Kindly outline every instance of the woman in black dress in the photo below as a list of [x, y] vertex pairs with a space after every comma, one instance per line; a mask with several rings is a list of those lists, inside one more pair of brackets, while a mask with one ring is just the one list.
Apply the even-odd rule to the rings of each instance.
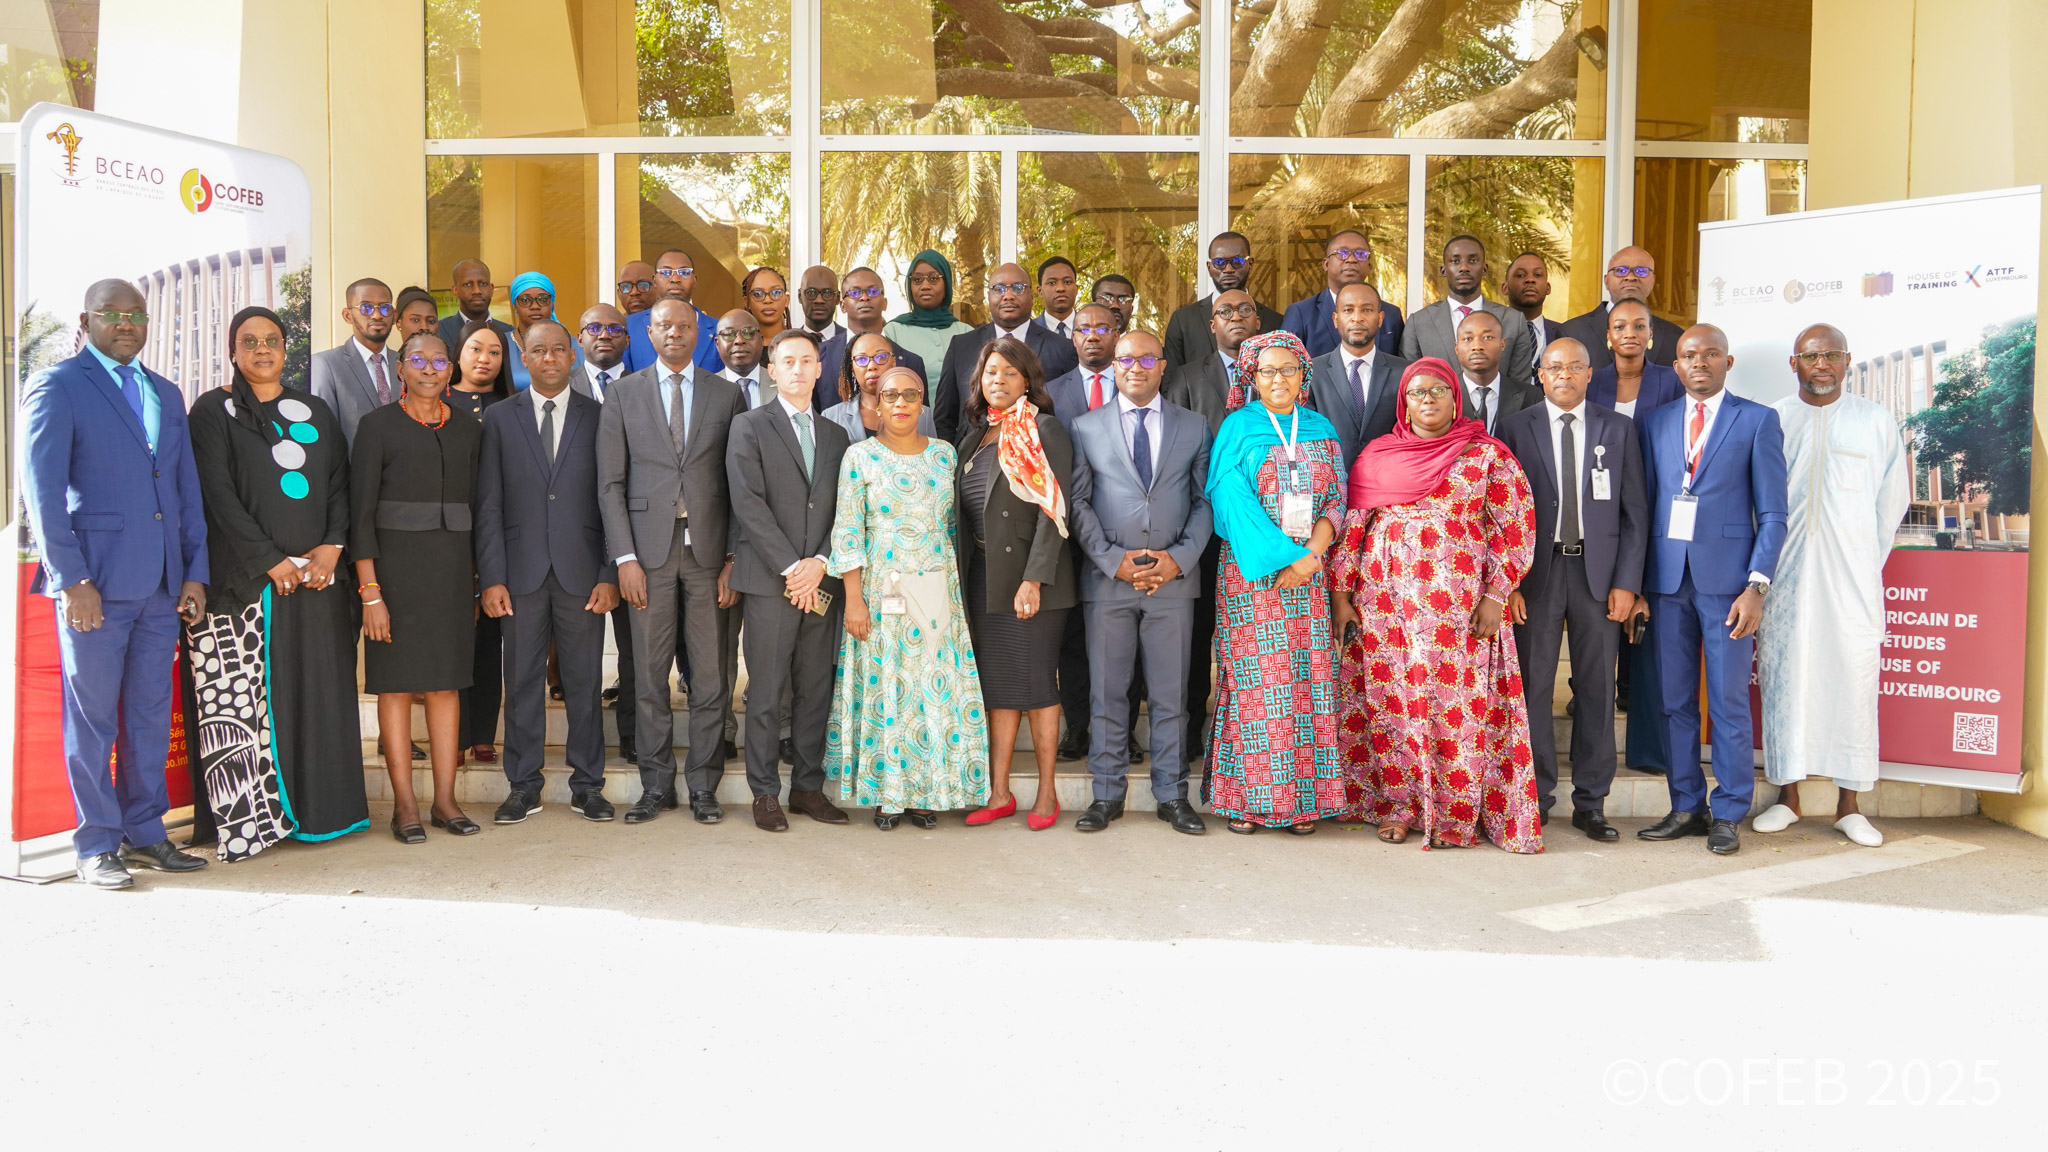
[[477, 594], [471, 540], [471, 505], [482, 429], [478, 421], [442, 401], [452, 367], [440, 337], [421, 333], [404, 342], [398, 372], [403, 388], [400, 402], [371, 411], [359, 424], [353, 447], [351, 545], [363, 607], [366, 690], [378, 696], [379, 729], [394, 796], [392, 832], [403, 843], [425, 842], [410, 772], [411, 696], [424, 693], [434, 789], [431, 823], [462, 836], [481, 830], [456, 805], [460, 692], [472, 685]]
[[1050, 827], [1059, 817], [1054, 776], [1060, 706], [1056, 670], [1067, 613], [1078, 605], [1075, 574], [1067, 542], [1067, 497], [1073, 465], [1072, 443], [1053, 412], [1040, 361], [1024, 342], [1004, 335], [983, 348], [974, 373], [979, 385], [967, 403], [956, 478], [961, 538], [962, 587], [990, 728], [990, 791], [987, 806], [967, 817], [968, 824], [985, 824], [1017, 812], [1008, 779], [1019, 727], [1028, 712], [1039, 776], [1038, 794], [1026, 822], [1033, 831]]
[[339, 426], [326, 402], [280, 383], [287, 357], [280, 319], [268, 309], [253, 306], [236, 314], [230, 324], [231, 384], [200, 396], [190, 412], [190, 437], [205, 506], [211, 576], [205, 617], [188, 629], [200, 721], [192, 743], [201, 764], [206, 800], [218, 823], [218, 854], [223, 861], [247, 859], [286, 837], [317, 842], [368, 828], [356, 697], [354, 628], [345, 573], [337, 572], [349, 531], [348, 456]]
[[[503, 693], [502, 634], [499, 619], [485, 615], [477, 619], [472, 686], [460, 695], [459, 741], [468, 756], [486, 764], [498, 761], [495, 745]], [[486, 409], [511, 395], [512, 387], [505, 337], [485, 320], [468, 323], [458, 337], [452, 382], [443, 399], [451, 406], [481, 421]]]

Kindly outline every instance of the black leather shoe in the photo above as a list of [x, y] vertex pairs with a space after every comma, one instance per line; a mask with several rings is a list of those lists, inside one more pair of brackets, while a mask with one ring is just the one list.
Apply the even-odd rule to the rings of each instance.
[[537, 813], [543, 809], [538, 794], [532, 794], [519, 790], [513, 790], [495, 811], [493, 819], [495, 824], [508, 825], [522, 822], [529, 816]]
[[428, 754], [415, 741], [410, 744], [410, 752], [411, 758], [415, 761], [424, 761], [428, 759]]
[[585, 819], [594, 822], [608, 822], [614, 819], [616, 814], [614, 806], [599, 792], [587, 792], [572, 798], [571, 809]]
[[1074, 827], [1080, 832], [1098, 832], [1106, 829], [1109, 822], [1122, 818], [1125, 813], [1125, 804], [1121, 801], [1094, 800], [1076, 821]]
[[1156, 812], [1158, 819], [1170, 823], [1175, 831], [1192, 835], [1200, 835], [1206, 832], [1206, 825], [1200, 815], [1187, 800], [1173, 800], [1161, 803]]
[[616, 682], [611, 685], [601, 690], [601, 701], [607, 704], [614, 703], [618, 698], [620, 691], [619, 685]]
[[928, 810], [907, 809], [904, 814], [912, 824], [922, 829], [931, 830], [936, 828], [938, 823], [938, 816], [936, 812]]
[[1667, 769], [1656, 766], [1647, 766], [1629, 765], [1630, 770], [1653, 776], [1664, 777], [1668, 775]]
[[1690, 836], [1703, 836], [1708, 834], [1711, 823], [1705, 813], [1684, 813], [1674, 811], [1651, 827], [1639, 830], [1637, 834], [1639, 839], [1650, 841], [1668, 841]]
[[436, 815], [430, 815], [430, 824], [437, 829], [444, 829], [454, 835], [467, 837], [481, 832], [480, 826], [464, 814], [459, 813], [452, 817], [444, 819]]
[[427, 839], [424, 829], [419, 823], [400, 825], [394, 816], [390, 826], [394, 838], [403, 844], [412, 845], [424, 844]]
[[1071, 761], [1084, 760], [1088, 755], [1088, 748], [1086, 742], [1078, 742], [1071, 739], [1059, 743], [1056, 752], [1057, 759], [1063, 761]]
[[624, 817], [624, 822], [629, 825], [649, 822], [657, 818], [664, 807], [665, 794], [658, 790], [643, 790], [642, 795], [631, 805]]
[[779, 743], [779, 757], [781, 763], [794, 766], [795, 758], [793, 738], [785, 737]]
[[691, 791], [689, 800], [693, 816], [697, 822], [705, 824], [714, 824], [722, 821], [723, 811], [713, 791]]
[[1143, 764], [1146, 758], [1146, 751], [1139, 743], [1135, 736], [1131, 736], [1127, 743], [1127, 756], [1129, 764]]
[[1539, 802], [1539, 827], [1547, 827], [1551, 817], [1547, 803]]
[[1739, 828], [1735, 822], [1717, 819], [1712, 821], [1707, 837], [1709, 850], [1717, 855], [1732, 855], [1740, 850]]
[[729, 738], [722, 741], [721, 752], [723, 761], [731, 761], [737, 758], [739, 754], [735, 742]]
[[158, 871], [176, 873], [191, 872], [203, 869], [209, 864], [204, 858], [179, 851], [167, 839], [144, 847], [128, 847], [123, 854], [126, 863]]
[[630, 764], [638, 764], [637, 750], [633, 741], [628, 739], [621, 739], [619, 743], [619, 755], [621, 759]]
[[80, 858], [76, 866], [76, 877], [82, 883], [90, 887], [111, 890], [129, 889], [133, 887], [134, 881], [116, 853], [108, 852]]
[[1575, 812], [1571, 821], [1573, 827], [1584, 832], [1589, 840], [1604, 842], [1618, 841], [1619, 831], [1608, 823], [1602, 812], [1592, 812]]

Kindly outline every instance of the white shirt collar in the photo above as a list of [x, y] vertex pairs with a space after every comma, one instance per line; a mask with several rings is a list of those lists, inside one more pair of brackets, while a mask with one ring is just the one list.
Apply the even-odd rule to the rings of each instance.
[[1142, 408], [1156, 414], [1161, 411], [1161, 397], [1157, 392], [1148, 403], [1141, 405], [1135, 404], [1126, 396], [1119, 391], [1117, 395], [1120, 414], [1132, 412]]
[[[1544, 403], [1548, 413], [1548, 420], [1555, 425], [1566, 410], [1559, 407], [1546, 397]], [[1579, 405], [1570, 411], [1575, 423], [1583, 426], [1586, 422], [1586, 402], [1582, 399]]]
[[1362, 356], [1356, 356], [1351, 353], [1347, 346], [1340, 342], [1338, 348], [1342, 370], [1348, 379], [1350, 371], [1350, 364], [1355, 361], [1360, 362], [1364, 365], [1360, 372], [1369, 372], [1373, 364], [1376, 347], [1376, 340], [1374, 344], [1369, 344], [1366, 353]]
[[808, 407], [800, 409], [792, 405], [778, 391], [774, 394], [776, 400], [785, 412], [786, 417], [793, 419], [800, 414], [808, 414]]
[[352, 336], [351, 341], [360, 358], [364, 360], [366, 365], [373, 359], [383, 356], [388, 349], [388, 343], [386, 350], [372, 350], [357, 337]]
[[607, 387], [618, 382], [624, 374], [623, 370], [623, 362], [613, 365], [610, 369], [601, 368], [587, 358], [582, 363], [588, 378], [594, 385], [600, 372], [608, 373]]
[[1461, 369], [1460, 374], [1468, 390], [1475, 390], [1481, 387], [1489, 387], [1495, 389], [1497, 393], [1503, 382], [1503, 375], [1497, 370], [1495, 376], [1492, 380], [1482, 383]]
[[1004, 328], [998, 323], [991, 321], [997, 336], [1009, 336], [1022, 341], [1026, 341], [1030, 322], [1028, 318], [1024, 323], [1020, 324], [1013, 330]]
[[[1712, 396], [1705, 400], [1706, 408], [1706, 416], [1709, 422], [1718, 414], [1718, 410], [1727, 394], [1725, 386]], [[1688, 393], [1683, 400], [1688, 420], [1697, 407], [1700, 401]]]

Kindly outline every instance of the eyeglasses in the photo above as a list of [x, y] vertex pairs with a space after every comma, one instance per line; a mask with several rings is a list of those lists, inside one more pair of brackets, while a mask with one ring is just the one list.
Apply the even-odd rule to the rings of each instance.
[[1094, 296], [1094, 302], [1110, 305], [1131, 303], [1135, 298], [1135, 293], [1116, 293], [1104, 291], [1098, 291]]
[[689, 278], [694, 276], [694, 267], [689, 267], [656, 268], [656, 275], [660, 277], [675, 279]]
[[1292, 380], [1301, 373], [1301, 369], [1297, 364], [1278, 367], [1259, 367], [1254, 370], [1254, 376], [1263, 381], [1278, 380]]
[[622, 294], [628, 294], [636, 291], [643, 292], [651, 290], [654, 286], [651, 280], [642, 279], [637, 281], [619, 281], [616, 285], [617, 290]]
[[1106, 336], [1113, 335], [1117, 329], [1112, 325], [1098, 325], [1094, 326], [1076, 325], [1073, 330], [1075, 334], [1086, 336]]
[[988, 291], [993, 296], [1007, 296], [1011, 295], [1026, 296], [1030, 293], [1030, 285], [1023, 283], [990, 283]]
[[1650, 279], [1654, 274], [1654, 268], [1650, 266], [1616, 266], [1608, 270], [1608, 274], [1618, 278], [1625, 277], [1631, 277], [1639, 279]]
[[865, 369], [870, 367], [881, 366], [885, 367], [895, 362], [895, 358], [892, 352], [884, 350], [870, 354], [858, 354], [852, 357], [853, 362], [857, 367]]
[[1329, 250], [1326, 254], [1326, 258], [1334, 258], [1346, 262], [1365, 262], [1371, 258], [1371, 250], [1365, 246], [1356, 248], [1337, 248]]
[[241, 337], [238, 341], [238, 346], [245, 351], [254, 351], [260, 348], [274, 351], [283, 347], [284, 342], [281, 336], [275, 335], [261, 338], [250, 336]]
[[778, 287], [765, 289], [757, 288], [749, 290], [748, 295], [757, 301], [781, 300], [785, 295], [785, 289]]
[[836, 300], [839, 296], [838, 290], [834, 288], [803, 288], [800, 293], [801, 298], [807, 301], [820, 300]]
[[582, 330], [584, 334], [594, 338], [606, 336], [621, 337], [627, 334], [627, 326], [620, 324], [605, 324], [593, 323], [584, 326]]
[[1575, 363], [1546, 365], [1541, 370], [1541, 374], [1552, 377], [1563, 375], [1573, 375], [1590, 371], [1590, 365], [1583, 362], [1573, 362]]
[[1213, 310], [1213, 315], [1222, 319], [1250, 318], [1256, 315], [1256, 303], [1247, 302], [1239, 305], [1216, 305]]
[[844, 298], [852, 300], [870, 299], [882, 297], [884, 291], [881, 286], [876, 285], [863, 288], [848, 288], [841, 293]]
[[1115, 363], [1127, 370], [1137, 367], [1150, 370], [1164, 362], [1164, 356], [1128, 356], [1115, 358]]
[[415, 353], [405, 358], [405, 363], [417, 371], [425, 371], [430, 369], [436, 372], [446, 371], [450, 366], [450, 361], [444, 356], [430, 356], [419, 353]]
[[106, 310], [91, 314], [104, 323], [110, 325], [128, 324], [135, 326], [146, 325], [148, 317], [145, 310], [126, 311]]
[[395, 312], [394, 306], [390, 303], [373, 304], [365, 302], [355, 306], [355, 310], [364, 317], [373, 317], [388, 318]]
[[911, 389], [892, 389], [892, 390], [878, 392], [878, 398], [882, 403], [895, 404], [903, 404], [920, 403], [923, 397], [921, 392]]
[[1451, 388], [1445, 385], [1437, 385], [1424, 388], [1410, 388], [1405, 392], [1409, 399], [1418, 401], [1428, 399], [1432, 400], [1444, 398], [1450, 394]]
[[551, 306], [554, 300], [554, 295], [537, 291], [520, 295], [514, 302], [515, 306], [530, 307], [540, 307]]
[[914, 274], [909, 277], [909, 283], [914, 286], [931, 287], [944, 285], [945, 277], [936, 273], [927, 273], [925, 274]]
[[1835, 367], [1839, 367], [1848, 363], [1850, 356], [1848, 352], [1841, 350], [1830, 350], [1821, 352], [1796, 353], [1796, 357], [1805, 367], [1812, 368], [1823, 362]]
[[1231, 257], [1212, 257], [1209, 261], [1210, 265], [1217, 269], [1241, 269], [1249, 262], [1250, 256], [1233, 256]]
[[718, 330], [715, 335], [718, 340], [729, 342], [745, 339], [749, 340], [758, 337], [762, 331], [757, 327], [750, 326], [735, 329], [731, 328]]

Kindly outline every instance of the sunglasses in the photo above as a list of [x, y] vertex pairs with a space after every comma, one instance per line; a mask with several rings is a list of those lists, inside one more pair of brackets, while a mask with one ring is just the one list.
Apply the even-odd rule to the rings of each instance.
[[877, 393], [881, 402], [891, 404], [903, 404], [920, 403], [923, 398], [920, 391], [909, 389], [894, 389]]
[[245, 351], [254, 351], [260, 348], [274, 351], [283, 347], [284, 342], [282, 337], [273, 335], [261, 338], [250, 336], [241, 337], [238, 341], [238, 346]]
[[694, 277], [694, 267], [672, 267], [656, 269], [656, 275], [665, 278], [680, 279]]
[[361, 303], [355, 306], [355, 311], [366, 318], [371, 317], [388, 318], [395, 312], [394, 306], [390, 303], [373, 304], [369, 303]]
[[609, 336], [616, 338], [625, 336], [627, 332], [626, 326], [622, 324], [607, 324], [593, 323], [584, 326], [582, 330], [584, 334], [594, 338]]
[[448, 370], [450, 363], [449, 359], [441, 355], [430, 356], [418, 353], [407, 356], [404, 362], [417, 371], [426, 371], [430, 369], [435, 372], [440, 372]]
[[785, 295], [785, 289], [777, 287], [765, 289], [757, 288], [749, 290], [748, 295], [757, 301], [781, 300]]
[[1023, 296], [1030, 294], [1030, 285], [1023, 283], [991, 283], [988, 290], [992, 296], [1008, 296], [1012, 295]]
[[1149, 371], [1164, 362], [1164, 356], [1128, 356], [1115, 358], [1115, 363], [1127, 370], [1139, 367]]
[[554, 300], [554, 295], [542, 292], [535, 292], [520, 295], [514, 302], [515, 306], [532, 307], [551, 306]]
[[643, 292], [651, 290], [654, 286], [653, 281], [643, 279], [636, 281], [619, 281], [616, 285], [617, 290], [622, 294], [628, 294], [636, 291]]
[[1364, 247], [1356, 248], [1337, 248], [1329, 250], [1326, 254], [1326, 258], [1334, 258], [1347, 262], [1365, 262], [1371, 258], [1371, 249]]
[[745, 339], [752, 339], [759, 336], [761, 331], [758, 327], [749, 326], [735, 329], [723, 329], [716, 332], [717, 339], [728, 342]]
[[146, 325], [148, 317], [145, 310], [127, 311], [106, 310], [91, 314], [105, 324], [114, 325], [128, 324], [135, 326]]
[[1256, 307], [1254, 303], [1247, 302], [1239, 305], [1218, 305], [1213, 310], [1213, 315], [1223, 319], [1250, 318], [1256, 315]]
[[1648, 279], [1654, 275], [1654, 268], [1649, 266], [1616, 266], [1608, 270], [1608, 274], [1617, 277], [1631, 277], [1639, 279]]
[[1091, 336], [1109, 336], [1114, 334], [1116, 330], [1113, 325], [1098, 325], [1094, 326], [1076, 325], [1073, 330], [1076, 335]]
[[853, 288], [845, 289], [842, 294], [847, 299], [856, 300], [880, 298], [883, 294], [883, 288], [878, 285], [861, 288]]
[[1796, 354], [1796, 359], [1810, 369], [1823, 362], [1838, 367], [1849, 362], [1850, 356], [1848, 352], [1840, 350], [1831, 350], [1822, 352], [1809, 352]]
[[1249, 262], [1250, 256], [1235, 256], [1233, 257], [1216, 257], [1209, 260], [1211, 266], [1218, 269], [1241, 269]]
[[863, 369], [876, 366], [887, 366], [894, 363], [895, 358], [892, 352], [885, 351], [868, 354], [858, 354], [853, 357], [853, 363], [858, 367]]
[[1135, 293], [1115, 293], [1114, 292], [1096, 292], [1093, 302], [1109, 305], [1122, 304], [1128, 304], [1135, 300]]

